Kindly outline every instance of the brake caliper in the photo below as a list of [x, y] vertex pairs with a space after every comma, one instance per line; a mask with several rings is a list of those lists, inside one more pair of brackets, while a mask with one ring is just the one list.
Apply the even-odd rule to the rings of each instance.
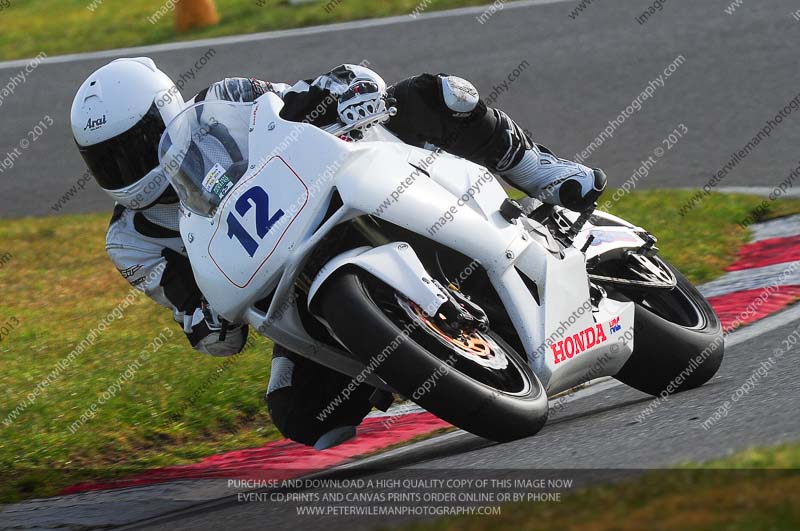
[[489, 320], [485, 312], [460, 291], [446, 287], [434, 279], [434, 284], [447, 296], [447, 300], [440, 307], [434, 320], [437, 326], [447, 333], [457, 337], [465, 330], [478, 330], [484, 332], [489, 329]]

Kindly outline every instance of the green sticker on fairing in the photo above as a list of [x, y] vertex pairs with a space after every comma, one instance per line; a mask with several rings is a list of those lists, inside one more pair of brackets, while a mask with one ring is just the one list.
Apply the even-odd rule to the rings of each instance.
[[225, 169], [220, 164], [216, 163], [207, 174], [202, 183], [203, 189], [207, 192], [211, 193], [221, 199], [225, 196], [232, 187], [233, 183], [225, 173]]

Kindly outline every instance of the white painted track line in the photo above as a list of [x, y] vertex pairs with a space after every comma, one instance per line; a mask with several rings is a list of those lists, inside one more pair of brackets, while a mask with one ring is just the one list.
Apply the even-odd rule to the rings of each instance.
[[[413, 17], [409, 14], [339, 23], [257, 33], [142, 46], [54, 56], [43, 59], [40, 64], [54, 64], [126, 56], [138, 56], [161, 52], [218, 46], [235, 43], [254, 42], [333, 32], [348, 31], [451, 17], [479, 15], [490, 6], [486, 5], [469, 7], [423, 13]], [[503, 11], [542, 5], [570, 2], [575, 0], [522, 0], [504, 3]], [[31, 60], [30, 58], [0, 62], [0, 69], [16, 69], [26, 66]]]

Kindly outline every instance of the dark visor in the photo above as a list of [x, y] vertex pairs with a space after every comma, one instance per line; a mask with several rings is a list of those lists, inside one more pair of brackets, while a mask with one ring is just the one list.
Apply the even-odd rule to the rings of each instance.
[[78, 145], [79, 150], [93, 176], [101, 187], [107, 190], [116, 190], [127, 187], [137, 182], [158, 165], [158, 147], [165, 125], [155, 101], [149, 110], [136, 125], [115, 137], [95, 145], [89, 146]]

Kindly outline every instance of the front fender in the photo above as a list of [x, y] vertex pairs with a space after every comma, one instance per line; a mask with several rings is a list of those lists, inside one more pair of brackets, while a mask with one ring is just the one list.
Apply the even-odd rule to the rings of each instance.
[[402, 242], [395, 242], [375, 248], [369, 247], [360, 247], [344, 252], [330, 260], [315, 277], [310, 288], [308, 298], [308, 306], [311, 307], [315, 297], [326, 280], [336, 271], [346, 266], [354, 266], [364, 270], [387, 284], [417, 304], [428, 316], [434, 316], [447, 297], [433, 282], [411, 246]]

